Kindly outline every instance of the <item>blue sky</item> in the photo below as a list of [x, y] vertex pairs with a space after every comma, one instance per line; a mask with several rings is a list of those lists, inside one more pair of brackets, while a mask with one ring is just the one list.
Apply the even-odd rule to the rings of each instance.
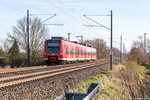
[[[126, 45], [126, 49], [130, 50], [132, 41], [136, 39], [139, 35], [143, 35], [143, 33], [148, 33], [147, 36], [148, 38], [150, 35], [150, 27], [149, 29], [150, 23], [150, 0], [0, 0], [0, 14], [1, 12], [0, 21], [0, 32], [1, 30], [0, 40], [3, 42], [6, 38], [6, 34], [7, 32], [11, 32], [12, 26], [16, 26], [16, 21], [24, 16], [26, 16], [26, 10], [29, 9], [31, 14], [58, 14], [44, 24], [63, 24], [63, 26], [47, 26], [49, 29], [49, 35], [52, 36], [62, 36], [67, 37], [67, 33], [72, 33], [71, 35], [71, 39], [73, 40], [77, 40], [76, 36], [81, 35], [83, 35], [85, 40], [86, 39], [101, 38], [105, 40], [108, 44], [109, 46], [110, 32], [110, 31], [105, 29], [101, 27], [86, 27], [82, 25], [97, 25], [86, 18], [82, 16], [85, 15], [108, 15], [110, 14], [110, 10], [113, 10], [113, 39], [118, 43], [114, 43], [114, 46], [119, 48], [119, 39], [120, 35], [124, 36], [123, 37], [123, 41]], [[91, 16], [89, 17], [100, 23], [108, 27], [110, 27], [110, 17], [106, 16]], [[44, 16], [35, 15], [29, 17], [39, 17], [43, 20], [49, 17], [50, 17], [50, 15]]]

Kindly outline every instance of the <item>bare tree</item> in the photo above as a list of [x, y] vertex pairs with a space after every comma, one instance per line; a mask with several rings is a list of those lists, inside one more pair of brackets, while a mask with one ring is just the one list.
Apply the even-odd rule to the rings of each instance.
[[134, 48], [139, 48], [144, 51], [144, 38], [141, 36], [140, 36], [136, 39], [138, 40], [133, 41], [132, 46]]
[[97, 39], [89, 40], [85, 40], [84, 43], [85, 43], [92, 46], [97, 49], [97, 57], [98, 59], [103, 58], [105, 58], [107, 56], [108, 50], [108, 46], [107, 48], [106, 43], [103, 39], [95, 38]]
[[8, 53], [8, 51], [10, 47], [12, 44], [9, 44], [13, 42], [11, 41], [10, 41], [7, 39], [6, 39], [3, 44], [3, 51], [4, 49], [5, 53]]
[[[30, 17], [29, 24], [30, 28], [29, 29], [29, 35], [30, 51], [31, 57], [33, 57], [33, 58], [42, 51], [43, 45], [44, 40], [48, 38], [48, 30], [46, 26], [42, 25], [41, 21], [42, 23], [41, 19], [40, 19], [36, 17], [37, 18], [33, 18], [31, 19]], [[9, 34], [9, 38], [11, 41], [11, 39], [15, 40], [13, 39], [17, 40], [18, 43], [21, 50], [21, 51], [26, 53], [27, 47], [27, 31], [26, 33], [27, 24], [26, 17], [23, 18], [17, 21], [17, 26], [13, 26], [13, 29], [12, 34]]]
[[146, 40], [146, 44], [147, 44], [145, 49], [144, 44], [144, 37], [143, 36], [139, 36], [134, 42], [133, 40], [132, 47], [141, 49], [143, 52], [146, 48], [146, 51], [148, 51], [150, 47], [150, 39], [148, 37]]
[[147, 50], [145, 50], [144, 43], [144, 38], [141, 36], [140, 36], [134, 41], [133, 41], [131, 50], [128, 56], [128, 59], [131, 60], [136, 60], [138, 64], [147, 64], [148, 62], [148, 52], [147, 52], [150, 46], [150, 40], [148, 39], [146, 40], [147, 44], [147, 48], [146, 46]]
[[129, 61], [130, 60], [133, 60], [137, 62], [139, 64], [145, 64], [147, 59], [146, 60], [147, 57], [145, 56], [147, 56], [145, 52], [139, 48], [137, 48], [133, 47], [130, 52], [128, 56]]

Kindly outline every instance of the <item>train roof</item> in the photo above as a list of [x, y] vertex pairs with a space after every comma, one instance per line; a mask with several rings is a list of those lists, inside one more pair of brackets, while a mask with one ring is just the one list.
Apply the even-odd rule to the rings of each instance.
[[84, 43], [79, 43], [76, 41], [66, 41], [68, 40], [63, 37], [50, 37], [52, 38], [47, 41], [51, 40], [49, 41], [54, 40], [60, 41], [61, 40], [62, 40], [73, 43], [78, 44], [89, 47], [92, 47], [93, 49], [93, 46], [88, 45]]

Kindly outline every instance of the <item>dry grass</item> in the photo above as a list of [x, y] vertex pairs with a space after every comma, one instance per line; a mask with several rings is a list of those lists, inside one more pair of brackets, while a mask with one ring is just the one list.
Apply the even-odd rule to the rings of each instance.
[[122, 90], [126, 92], [127, 93], [129, 93], [131, 98], [149, 98], [150, 96], [150, 77], [146, 75], [145, 74], [146, 70], [147, 71], [144, 66], [139, 66], [137, 63], [133, 62], [129, 62], [127, 63], [125, 64], [127, 65], [117, 65], [114, 69], [111, 74], [112, 79], [116, 81], [121, 84]]
[[133, 62], [129, 62], [125, 64], [127, 65], [118, 65], [114, 66], [113, 70], [111, 72], [107, 71], [104, 71], [100, 74], [95, 76], [88, 80], [84, 82], [79, 83], [76, 87], [70, 90], [72, 92], [86, 92], [87, 86], [88, 84], [93, 83], [99, 83], [100, 85], [100, 90], [99, 95], [97, 100], [127, 100], [137, 98], [149, 98], [150, 96], [150, 77], [149, 75], [145, 75], [146, 70], [147, 71], [144, 66], [140, 66]]
[[111, 99], [116, 100], [125, 100], [129, 99], [129, 94], [123, 91], [121, 86], [120, 83], [119, 83], [115, 80], [113, 80], [111, 75], [110, 75], [111, 73], [107, 71], [104, 71], [100, 74], [95, 76], [88, 80], [84, 82], [79, 83], [79, 84], [69, 91], [71, 92], [75, 92], [86, 93], [86, 90], [88, 86], [88, 84], [93, 83], [99, 83], [100, 85], [99, 92], [100, 90], [97, 100], [113, 100]]

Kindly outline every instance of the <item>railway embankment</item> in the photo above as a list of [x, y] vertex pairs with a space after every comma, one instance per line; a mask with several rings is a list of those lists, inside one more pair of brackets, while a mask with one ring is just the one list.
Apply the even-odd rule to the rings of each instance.
[[98, 74], [103, 70], [107, 69], [109, 66], [109, 64], [104, 64], [106, 65], [97, 66], [80, 70], [75, 71], [66, 73], [59, 75], [54, 76], [52, 77], [48, 77], [31, 81], [19, 84], [6, 87], [2, 88], [0, 88], [0, 100], [43, 100], [48, 98], [52, 98], [64, 92], [69, 90], [70, 89], [76, 84], [80, 82], [88, 79], [94, 75]]
[[139, 99], [142, 100], [146, 99], [149, 100], [150, 98], [150, 75], [146, 73], [148, 73], [150, 72], [150, 68], [148, 67], [140, 66], [134, 62], [127, 62], [126, 64], [122, 65], [119, 64], [114, 66], [112, 71], [103, 71], [99, 74], [94, 76], [89, 79], [78, 84], [73, 88], [69, 90], [69, 92], [73, 92], [86, 93], [87, 90], [86, 89], [87, 85], [91, 83], [98, 83], [100, 84], [99, 93], [97, 100], [128, 100], [132, 99], [135, 100]]

